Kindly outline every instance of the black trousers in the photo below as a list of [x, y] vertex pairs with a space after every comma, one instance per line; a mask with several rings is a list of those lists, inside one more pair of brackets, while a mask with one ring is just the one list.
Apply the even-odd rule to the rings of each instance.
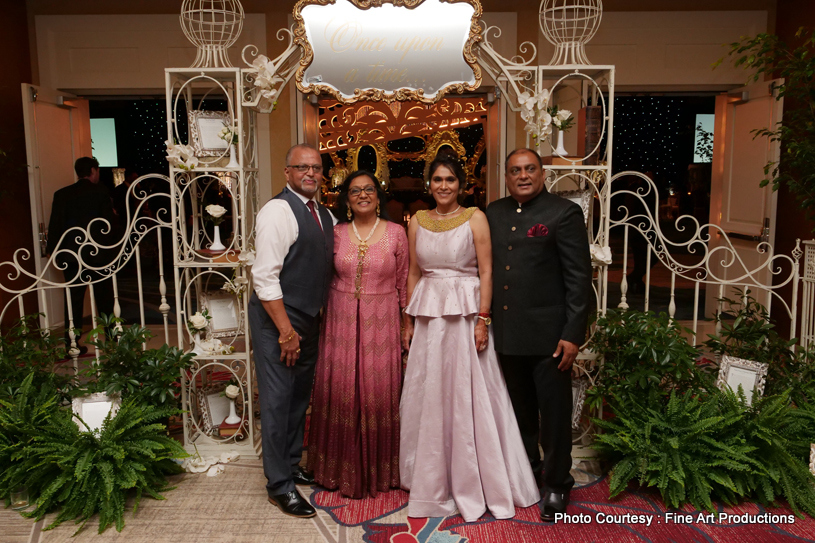
[[[572, 402], [571, 371], [560, 371], [557, 367], [561, 359], [548, 356], [517, 356], [498, 354], [525, 448], [533, 470], [537, 477], [543, 469], [544, 490], [563, 493], [568, 492], [575, 483], [570, 473], [571, 465], [572, 432], [571, 428]], [[544, 453], [542, 460], [538, 446], [539, 441]]]
[[[94, 298], [96, 303], [97, 315], [103, 313], [107, 315], [112, 314], [113, 310], [114, 300], [112, 280], [110, 278], [97, 282], [102, 276], [93, 271], [83, 270], [82, 275], [71, 283], [77, 285], [69, 287], [71, 310], [69, 314], [68, 300], [64, 300], [64, 318], [66, 349], [70, 348], [70, 338], [69, 334], [70, 318], [72, 318], [74, 329], [79, 330], [75, 338], [78, 346], [81, 334], [84, 311], [84, 300], [86, 291], [89, 286], [81, 281], [94, 281]], [[75, 264], [71, 264], [63, 271], [65, 282], [73, 280], [79, 268]]]
[[292, 474], [302, 459], [306, 413], [310, 400], [318, 352], [320, 318], [310, 316], [293, 308], [285, 307], [294, 330], [302, 337], [300, 343], [301, 353], [295, 365], [290, 367], [280, 360], [279, 332], [257, 296], [253, 292], [248, 309], [248, 319], [251, 330], [261, 416], [262, 450], [264, 473], [267, 479], [267, 492], [271, 496], [295, 490]]

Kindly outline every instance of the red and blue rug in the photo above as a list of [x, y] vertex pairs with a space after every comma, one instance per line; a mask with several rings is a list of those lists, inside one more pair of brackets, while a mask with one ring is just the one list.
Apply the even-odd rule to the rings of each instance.
[[680, 542], [815, 542], [815, 520], [807, 516], [798, 519], [786, 506], [767, 509], [755, 504], [746, 503], [735, 507], [719, 506], [715, 513], [700, 512], [690, 507], [680, 510], [667, 510], [653, 492], [628, 491], [616, 500], [609, 500], [608, 484], [605, 478], [573, 490], [568, 510], [569, 522], [541, 523], [537, 506], [517, 510], [515, 518], [508, 520], [497, 520], [488, 513], [476, 522], [466, 523], [460, 515], [441, 518], [406, 518], [408, 493], [398, 490], [361, 500], [347, 499], [337, 492], [315, 488], [311, 496], [313, 505], [329, 515], [338, 525], [362, 529], [362, 540], [371, 543], [489, 543], [622, 542], [639, 541], [659, 543]]

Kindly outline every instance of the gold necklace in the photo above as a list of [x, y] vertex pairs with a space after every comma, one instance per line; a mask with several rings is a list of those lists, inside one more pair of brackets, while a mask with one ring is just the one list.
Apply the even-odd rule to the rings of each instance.
[[353, 231], [359, 242], [358, 251], [358, 262], [355, 281], [355, 298], [360, 300], [362, 288], [362, 283], [363, 261], [368, 249], [367, 243], [372, 237], [380, 222], [380, 218], [377, 216], [376, 220], [367, 237], [363, 240], [359, 233], [354, 220], [351, 223]]

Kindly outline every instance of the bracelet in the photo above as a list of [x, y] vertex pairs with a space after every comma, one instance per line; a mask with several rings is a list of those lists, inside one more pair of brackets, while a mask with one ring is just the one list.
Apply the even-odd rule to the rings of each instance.
[[479, 319], [484, 321], [487, 326], [491, 325], [492, 319], [491, 321], [490, 313], [479, 313], [477, 317]]
[[286, 339], [279, 338], [278, 341], [279, 344], [283, 344], [288, 342], [292, 340], [296, 334], [295, 330], [293, 328], [291, 332], [289, 335]]
[[478, 312], [478, 317], [483, 318], [489, 318], [491, 317], [491, 313], [489, 312], [480, 312], [479, 314]]

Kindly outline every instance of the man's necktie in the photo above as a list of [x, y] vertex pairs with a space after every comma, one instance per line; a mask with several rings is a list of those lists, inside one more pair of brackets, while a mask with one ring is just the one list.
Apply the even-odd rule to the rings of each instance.
[[314, 202], [310, 199], [306, 204], [315, 220], [322, 231], [322, 225], [316, 211]]

